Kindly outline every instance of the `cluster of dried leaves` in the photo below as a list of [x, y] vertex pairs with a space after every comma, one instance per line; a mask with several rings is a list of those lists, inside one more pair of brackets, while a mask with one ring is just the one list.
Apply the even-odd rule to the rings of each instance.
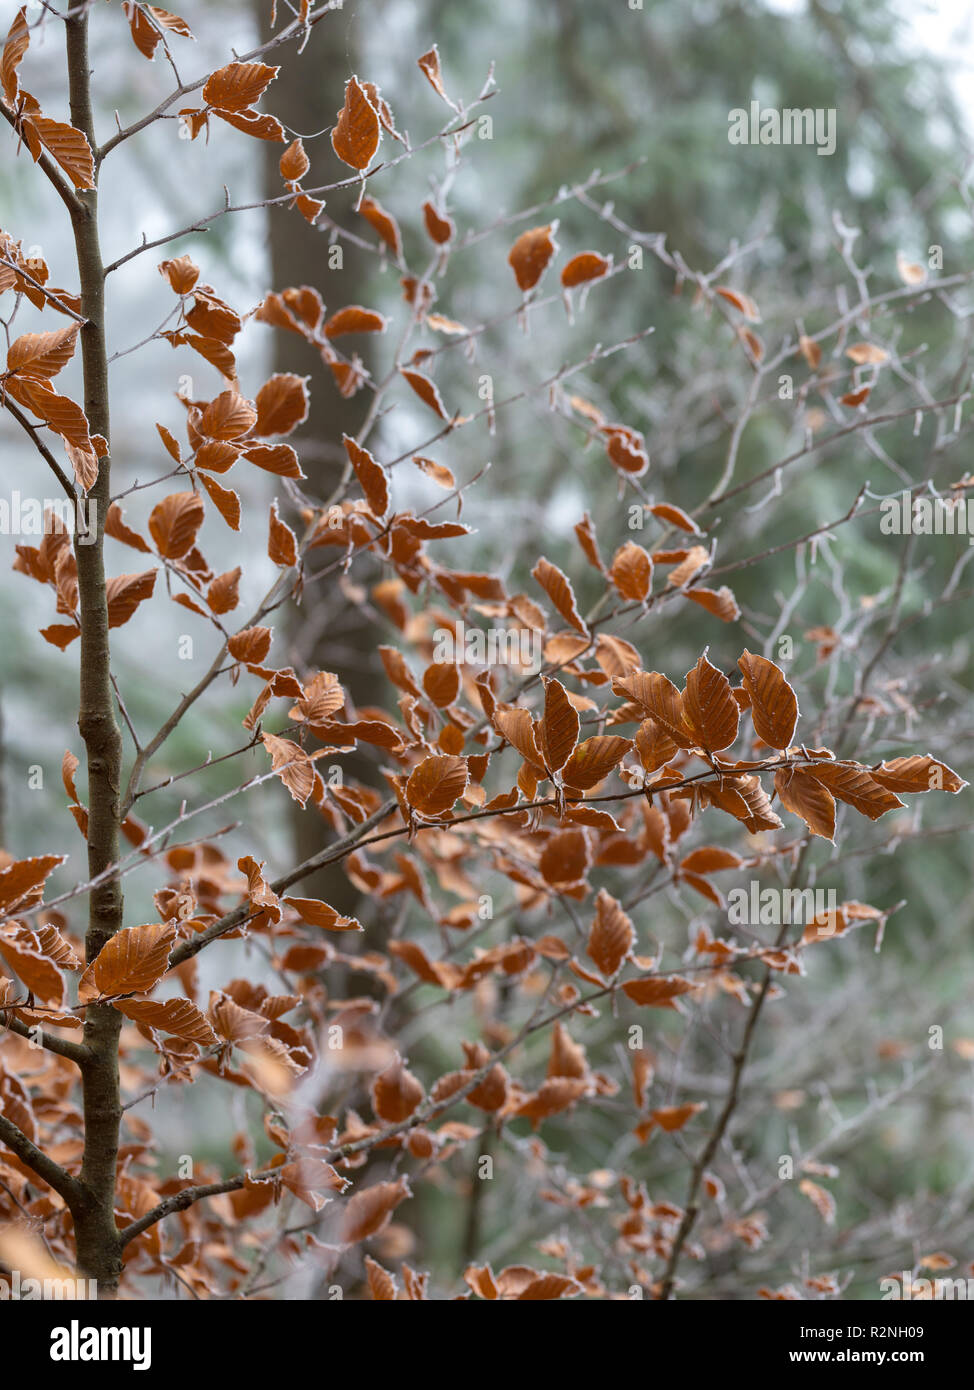
[[[255, 1092], [264, 1106], [260, 1158], [253, 1134], [236, 1136], [231, 1178], [200, 1162], [192, 1180], [158, 1174], [151, 1125], [127, 1108], [115, 1207], [130, 1277], [167, 1275], [202, 1296], [253, 1288], [255, 1261], [241, 1225], [298, 1198], [309, 1218], [259, 1229], [276, 1258], [314, 1261], [329, 1279], [348, 1268], [349, 1251], [383, 1234], [394, 1259], [393, 1215], [421, 1183], [442, 1184], [454, 1158], [512, 1130], [525, 1163], [547, 1173], [546, 1121], [608, 1102], [640, 1143], [693, 1126], [706, 1103], [660, 1104], [651, 1046], [633, 1049], [623, 1078], [593, 1067], [582, 1039], [587, 1021], [608, 1010], [621, 1036], [651, 1008], [681, 1015], [700, 997], [721, 991], [747, 1007], [782, 988], [768, 977], [803, 974], [806, 950], [885, 914], [851, 900], [792, 939], [761, 945], [698, 931], [680, 974], [642, 941], [646, 925], [599, 881], [609, 872], [628, 884], [654, 865], [719, 909], [725, 901], [714, 876], [792, 860], [796, 833], [835, 840], [838, 803], [874, 821], [916, 794], [965, 786], [947, 764], [923, 752], [867, 764], [800, 741], [797, 693], [776, 663], [745, 649], [731, 678], [704, 652], [679, 686], [610, 625], [675, 601], [694, 603], [716, 620], [714, 641], [741, 616], [732, 590], [706, 586], [716, 546], [684, 508], [659, 500], [644, 506], [656, 543], [623, 542], [606, 561], [588, 515], [574, 529], [595, 606], [583, 614], [571, 578], [543, 555], [534, 562], [530, 591], [513, 593], [497, 574], [446, 564], [436, 543], [463, 540], [471, 528], [396, 505], [395, 466], [409, 462], [441, 493], [463, 496], [452, 469], [421, 452], [393, 460], [346, 435], [346, 481], [337, 503], [294, 491], [267, 513], [267, 552], [280, 577], [259, 613], [238, 621], [240, 567], [216, 574], [201, 548], [207, 517], [238, 532], [242, 497], [222, 476], [252, 465], [294, 485], [307, 481], [289, 437], [308, 416], [308, 377], [276, 373], [249, 398], [236, 373], [235, 341], [247, 323], [183, 254], [158, 266], [179, 302], [179, 324], [159, 335], [200, 355], [223, 380], [209, 399], [181, 399], [181, 422], [156, 426], [176, 488], [153, 505], [143, 533], [113, 503], [104, 530], [151, 567], [108, 579], [109, 626], [144, 621], [162, 568], [169, 598], [213, 627], [219, 651], [215, 669], [253, 693], [243, 726], [293, 800], [321, 821], [327, 858], [342, 864], [370, 914], [396, 899], [411, 906], [409, 929], [359, 947], [362, 924], [321, 900], [288, 894], [302, 872], [273, 876], [254, 852], [228, 857], [217, 841], [167, 845], [125, 806], [133, 859], [157, 874], [157, 922], [124, 927], [88, 962], [68, 905], [44, 904], [45, 883], [65, 854], [6, 860], [0, 874], [0, 1012], [0, 1098], [6, 1118], [70, 1174], [84, 1156], [84, 1117], [71, 1048], [93, 1003], [124, 1015], [121, 1049], [124, 1096], [205, 1079]], [[636, 1174], [607, 1171], [541, 1186], [544, 1200], [567, 1213], [599, 1208], [618, 1267], [609, 1278], [573, 1240], [552, 1238], [537, 1245], [556, 1270], [477, 1263], [457, 1272], [455, 1296], [527, 1300], [620, 1295], [619, 1276], [652, 1292], [687, 1241], [689, 1208], [651, 1199]], [[3, 233], [0, 290], [75, 317], [66, 327], [18, 336], [8, 348], [2, 398], [61, 439], [81, 496], [94, 484], [108, 443], [90, 435], [83, 408], [52, 386], [78, 344], [78, 296], [48, 287], [49, 269]], [[353, 564], [365, 570], [369, 600], [399, 639], [378, 649], [396, 702], [355, 707], [338, 674], [280, 664], [267, 612], [315, 583], [347, 584]], [[279, 169], [296, 213], [314, 223], [324, 204], [304, 187], [312, 162], [274, 116], [255, 109], [279, 69], [235, 61], [206, 78], [200, 106], [181, 110], [196, 138], [216, 118], [248, 136], [287, 144]], [[385, 333], [388, 316], [356, 303], [328, 313], [316, 288], [306, 285], [272, 291], [249, 318], [304, 338], [343, 397], [379, 388], [360, 357], [342, 350], [346, 336]], [[363, 185], [356, 211], [377, 234], [376, 250], [401, 267], [404, 310], [414, 329], [463, 340], [472, 330], [433, 311], [433, 275], [458, 238], [442, 200], [426, 200], [416, 215], [434, 250], [433, 271], [409, 273], [400, 225]], [[93, 182], [92, 152], [81, 132], [45, 117], [17, 76], [30, 36], [23, 9], [13, 23], [1, 61], [4, 105], [33, 160], [47, 153], [80, 190]], [[439, 1075], [408, 1067], [394, 1024], [417, 989], [428, 1002], [469, 997], [468, 1024], [479, 1032]], [[25, 1155], [0, 1149], [0, 1213], [43, 1231], [48, 1254], [70, 1262], [73, 1225], [65, 1202]], [[68, 533], [54, 517], [40, 546], [17, 545], [16, 569], [53, 590], [59, 616], [41, 635], [62, 650], [80, 634], [77, 564]], [[350, 77], [330, 140], [335, 156], [364, 177], [385, 135], [409, 148], [376, 86]], [[541, 674], [433, 658], [435, 636], [481, 618], [495, 629], [529, 633], [544, 654]], [[651, 463], [643, 434], [572, 395], [564, 408], [604, 450], [606, 477], [631, 488]], [[196, 956], [213, 942], [244, 937], [261, 947], [283, 991], [240, 977], [201, 997]], [[402, 382], [440, 423], [429, 446], [478, 419], [449, 411], [431, 374], [437, 353], [427, 347], [396, 363], [389, 390]], [[551, 222], [520, 233], [507, 256], [519, 295], [532, 296], [559, 252]], [[125, 4], [133, 41], [145, 58], [190, 27], [157, 6]], [[366, 1253], [363, 1271], [374, 1299], [427, 1298], [429, 1275], [402, 1263], [401, 1280]], [[510, 930], [482, 946], [484, 874], [507, 881]], [[614, 275], [612, 256], [580, 250], [559, 271], [565, 294]], [[387, 790], [320, 771], [363, 747], [373, 750]], [[753, 1248], [768, 1234], [763, 1216], [726, 1213], [724, 1234]], [[69, 808], [83, 836], [88, 822], [70, 750], [62, 768]], [[435, 46], [418, 65], [452, 111]], [[800, 1189], [828, 1222], [831, 1195], [806, 1175]], [[746, 295], [716, 289], [750, 323], [760, 316]], [[308, 1104], [322, 1074], [337, 1114]], [[352, 971], [370, 983], [347, 997], [331, 985]], [[540, 1032], [550, 1039], [541, 1069], [525, 1044]], [[721, 1180], [704, 1172], [704, 1194], [723, 1211]], [[738, 849], [709, 842], [737, 826]]]

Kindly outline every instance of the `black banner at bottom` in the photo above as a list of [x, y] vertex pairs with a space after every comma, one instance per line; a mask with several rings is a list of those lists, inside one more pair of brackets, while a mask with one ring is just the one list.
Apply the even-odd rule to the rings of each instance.
[[[56, 1386], [61, 1372], [173, 1378], [242, 1374], [250, 1384], [256, 1375], [281, 1375], [282, 1361], [296, 1356], [340, 1370], [343, 1347], [363, 1366], [362, 1330], [384, 1329], [383, 1315], [368, 1315], [366, 1324], [343, 1322], [350, 1301], [331, 1300], [315, 1305], [272, 1301], [46, 1302], [24, 1300], [0, 1304], [5, 1364], [12, 1356]], [[646, 1347], [647, 1367], [662, 1353], [698, 1377], [710, 1373], [725, 1375], [731, 1368], [778, 1373], [803, 1367], [844, 1366], [942, 1371], [964, 1362], [969, 1326], [966, 1308], [930, 1301], [848, 1302], [648, 1302], [642, 1307], [630, 1307], [609, 1325], [654, 1338]], [[547, 1375], [569, 1351], [575, 1357], [587, 1325], [563, 1324], [555, 1313], [558, 1338], [537, 1345]], [[439, 1326], [443, 1333], [470, 1331], [462, 1314], [461, 1321]], [[519, 1344], [518, 1360], [522, 1365], [531, 1341]], [[595, 1312], [591, 1328], [606, 1329]], [[405, 1324], [400, 1337], [416, 1324]]]

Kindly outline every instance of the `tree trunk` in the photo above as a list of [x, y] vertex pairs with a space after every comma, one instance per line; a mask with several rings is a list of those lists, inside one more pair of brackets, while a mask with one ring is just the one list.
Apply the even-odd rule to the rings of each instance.
[[[110, 500], [110, 462], [107, 448], [89, 496], [87, 518], [96, 535], [94, 542], [76, 546], [81, 624], [79, 728], [86, 747], [88, 786], [88, 868], [91, 879], [118, 862], [120, 785], [122, 750], [111, 685], [108, 609], [104, 567], [104, 526]], [[97, 1280], [100, 1294], [114, 1294], [123, 1265], [113, 1211], [121, 1108], [118, 1069], [118, 1040], [123, 1017], [113, 1007], [91, 1005], [86, 1010], [84, 1041], [91, 1054], [82, 1064], [85, 1145], [81, 1177], [84, 1196], [74, 1215], [79, 1275]], [[91, 434], [110, 439], [108, 373], [104, 315], [104, 271], [99, 242], [96, 190], [78, 193], [79, 208], [72, 216], [81, 290], [81, 311], [87, 321], [80, 331], [85, 407]], [[93, 152], [96, 148], [91, 107], [88, 41], [88, 7], [65, 21], [72, 124], [86, 135]], [[90, 892], [85, 961], [90, 963], [123, 924], [123, 901], [120, 879], [113, 873]]]

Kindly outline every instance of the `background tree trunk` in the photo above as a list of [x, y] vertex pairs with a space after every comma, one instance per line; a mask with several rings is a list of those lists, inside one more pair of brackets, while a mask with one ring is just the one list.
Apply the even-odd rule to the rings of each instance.
[[[292, 135], [307, 135], [332, 126], [343, 103], [345, 83], [360, 68], [359, 17], [355, 6], [346, 6], [327, 23], [313, 29], [301, 59], [290, 64], [286, 79], [274, 85], [274, 111]], [[341, 435], [355, 435], [361, 427], [369, 399], [364, 391], [347, 400], [336, 389], [329, 371], [297, 334], [274, 332], [272, 371], [312, 375], [309, 417], [291, 438], [306, 473], [310, 495], [324, 499], [331, 493], [347, 460]], [[271, 289], [278, 290], [307, 284], [319, 290], [329, 312], [348, 304], [367, 302], [370, 265], [368, 256], [345, 243], [342, 268], [329, 269], [327, 221], [311, 226], [294, 210], [280, 204], [269, 209], [267, 227]], [[356, 703], [374, 703], [378, 697], [376, 648], [381, 639], [365, 620], [337, 635], [314, 616], [316, 594], [312, 592], [301, 609], [289, 609], [290, 656], [300, 674], [322, 670], [341, 672], [344, 686]], [[340, 866], [328, 866], [307, 880], [305, 889], [345, 912], [353, 912], [358, 896]], [[315, 811], [294, 806], [292, 817], [296, 859], [299, 863], [323, 847], [323, 823]], [[264, 197], [279, 197], [282, 190], [279, 145], [264, 144]], [[329, 194], [327, 212], [344, 225], [355, 224], [356, 188]], [[375, 783], [374, 765], [365, 758], [345, 758], [342, 766], [353, 775]], [[269, 35], [265, 0], [252, 0], [261, 37]]]

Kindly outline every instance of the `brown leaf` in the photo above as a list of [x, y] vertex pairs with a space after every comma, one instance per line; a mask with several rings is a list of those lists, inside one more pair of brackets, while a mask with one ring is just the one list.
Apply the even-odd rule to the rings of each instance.
[[653, 571], [653, 565], [649, 554], [644, 548], [630, 541], [621, 546], [613, 558], [608, 576], [622, 597], [641, 602], [646, 598], [650, 590]]
[[296, 535], [287, 524], [279, 518], [276, 498], [269, 510], [269, 529], [268, 554], [273, 563], [283, 568], [288, 568], [297, 564], [298, 556], [298, 545]]
[[241, 566], [237, 566], [232, 570], [218, 576], [212, 581], [207, 590], [207, 602], [212, 612], [221, 614], [231, 611], [239, 605], [239, 583], [242, 572]]
[[94, 164], [92, 152], [85, 135], [71, 125], [53, 120], [40, 114], [25, 118], [25, 125], [36, 134], [55, 160], [68, 175], [77, 190], [94, 188]]
[[568, 261], [561, 271], [561, 283], [564, 288], [573, 288], [581, 284], [604, 277], [611, 269], [612, 259], [593, 251], [578, 253]]
[[109, 940], [81, 977], [78, 993], [79, 1003], [89, 1003], [99, 998], [132, 993], [148, 993], [167, 971], [170, 952], [176, 937], [175, 922], [144, 925], [122, 929]]
[[543, 755], [538, 745], [533, 721], [529, 712], [519, 707], [499, 704], [494, 711], [492, 717], [494, 725], [501, 734], [520, 754], [525, 760], [540, 772], [544, 765]]
[[245, 63], [233, 62], [212, 73], [203, 86], [202, 97], [206, 104], [223, 112], [244, 111], [259, 99], [270, 83], [277, 75], [280, 69], [260, 63]]
[[10, 346], [7, 356], [7, 371], [37, 379], [49, 379], [55, 377], [72, 357], [80, 327], [76, 322], [62, 328], [42, 333], [29, 333], [21, 335]]
[[455, 236], [456, 228], [451, 218], [442, 216], [428, 199], [423, 203], [422, 208], [426, 230], [432, 241], [439, 246], [445, 245]]
[[331, 137], [333, 148], [340, 159], [351, 167], [361, 171], [368, 168], [377, 150], [381, 136], [381, 127], [378, 114], [357, 78], [353, 76], [347, 81], [345, 89], [345, 100]]
[[783, 806], [804, 820], [813, 834], [834, 842], [835, 826], [835, 802], [830, 791], [805, 769], [781, 768], [775, 774], [774, 785]]
[[714, 616], [726, 622], [735, 622], [741, 617], [741, 611], [732, 590], [726, 585], [717, 590], [696, 586], [685, 591], [684, 597], [698, 604]]
[[691, 1118], [706, 1108], [706, 1103], [686, 1103], [681, 1105], [664, 1107], [650, 1111], [650, 1119], [666, 1132], [675, 1132], [681, 1130]]
[[322, 330], [327, 338], [332, 339], [351, 333], [365, 333], [384, 332], [387, 325], [387, 319], [381, 314], [358, 305], [350, 305], [338, 311], [328, 319]]
[[195, 544], [197, 535], [205, 517], [204, 504], [198, 495], [190, 490], [169, 495], [153, 507], [148, 523], [148, 528], [160, 555], [168, 559], [181, 559], [188, 555]]
[[108, 579], [106, 583], [106, 592], [109, 628], [114, 628], [125, 624], [132, 616], [140, 604], [152, 595], [157, 571], [153, 569], [142, 573], [117, 576]]
[[454, 104], [447, 95], [443, 85], [440, 61], [437, 45], [435, 44], [416, 61], [432, 87], [445, 102], [453, 108]]
[[745, 650], [737, 662], [742, 673], [743, 685], [749, 696], [755, 733], [768, 745], [779, 750], [787, 749], [793, 740], [799, 712], [796, 694], [778, 666], [765, 658]]
[[756, 304], [753, 299], [739, 291], [733, 290], [726, 287], [716, 287], [716, 293], [739, 310], [748, 322], [761, 322], [761, 315]]
[[830, 790], [833, 797], [852, 806], [861, 814], [875, 821], [887, 812], [905, 804], [899, 797], [872, 777], [868, 770], [854, 763], [823, 761], [810, 769], [814, 777]]
[[401, 368], [401, 373], [412, 389], [428, 407], [432, 410], [442, 419], [448, 419], [447, 412], [435, 383], [427, 376], [417, 371]]
[[561, 570], [542, 556], [531, 571], [532, 576], [548, 595], [561, 617], [583, 635], [588, 636], [588, 630], [577, 608], [574, 592], [569, 580]]
[[696, 732], [701, 746], [708, 751], [720, 751], [730, 746], [737, 737], [740, 713], [726, 676], [702, 655], [693, 670], [687, 674], [683, 705], [688, 720]]
[[304, 808], [314, 788], [315, 774], [312, 759], [295, 742], [265, 732], [262, 736], [264, 745], [271, 756], [272, 767], [294, 800]]
[[397, 1053], [394, 1059], [374, 1080], [371, 1093], [373, 1109], [377, 1117], [389, 1123], [400, 1123], [413, 1114], [424, 1098], [424, 1088], [418, 1080], [405, 1066]]
[[401, 233], [396, 219], [376, 200], [366, 195], [361, 201], [358, 208], [359, 214], [367, 220], [397, 259], [401, 256], [402, 248]]
[[580, 725], [578, 714], [571, 702], [563, 685], [556, 678], [545, 681], [545, 693], [544, 714], [540, 726], [540, 742], [547, 769], [552, 772], [559, 771], [567, 761], [576, 746]]
[[251, 664], [258, 664], [264, 661], [271, 646], [271, 630], [264, 626], [254, 626], [240, 631], [228, 638], [228, 651], [235, 660]]
[[393, 1211], [404, 1200], [412, 1196], [408, 1178], [404, 1176], [395, 1181], [379, 1183], [354, 1194], [348, 1201], [344, 1209], [341, 1236], [342, 1243], [346, 1245], [354, 1244], [380, 1231], [388, 1222]]
[[596, 900], [596, 914], [591, 926], [586, 950], [589, 957], [607, 980], [613, 978], [634, 947], [636, 936], [631, 920], [623, 910], [621, 904], [603, 888], [599, 890]]
[[184, 999], [157, 1000], [132, 999], [119, 1001], [114, 1006], [126, 1016], [138, 1022], [202, 1046], [215, 1045], [218, 1041], [217, 1035], [203, 1013], [189, 1001]]
[[395, 1301], [398, 1293], [398, 1285], [393, 1275], [369, 1256], [365, 1256], [365, 1267], [370, 1294], [374, 1301]]
[[377, 518], [383, 518], [389, 510], [389, 486], [386, 471], [375, 459], [370, 452], [349, 436], [343, 433], [343, 441], [347, 455], [354, 469], [370, 509]]
[[257, 394], [256, 401], [257, 419], [253, 427], [256, 434], [261, 436], [286, 435], [307, 419], [309, 406], [307, 379], [291, 373], [277, 373], [270, 377]]
[[943, 790], [955, 795], [969, 784], [946, 764], [928, 755], [915, 755], [884, 761], [869, 770], [872, 779], [893, 793], [922, 793], [932, 790]]
[[615, 678], [612, 683], [614, 693], [627, 696], [641, 706], [678, 748], [687, 750], [695, 746], [697, 734], [688, 724], [681, 692], [660, 672], [634, 672], [629, 675]]
[[508, 262], [513, 269], [519, 289], [526, 293], [538, 283], [559, 247], [553, 238], [559, 223], [553, 223], [524, 231], [516, 240], [508, 256]]
[[412, 810], [423, 816], [438, 817], [449, 811], [466, 789], [469, 776], [466, 759], [460, 757], [443, 755], [425, 758], [409, 776], [405, 790], [406, 799]]
[[655, 719], [647, 718], [640, 723], [635, 736], [636, 750], [645, 773], [651, 773], [666, 765], [677, 753], [677, 745]]
[[556, 888], [581, 882], [584, 878], [590, 862], [587, 836], [583, 829], [575, 827], [556, 832], [549, 837], [541, 854], [538, 866], [545, 881]]
[[310, 161], [300, 138], [296, 138], [280, 156], [279, 169], [281, 176], [286, 182], [294, 183], [302, 179], [310, 167]]
[[435, 662], [427, 667], [423, 675], [423, 688], [432, 703], [442, 709], [448, 708], [457, 698], [460, 688], [460, 672], [458, 666], [450, 662]]
[[675, 1009], [674, 998], [700, 987], [679, 975], [669, 977], [652, 977], [627, 981], [622, 984], [623, 991], [636, 1005]]
[[620, 763], [622, 758], [633, 746], [632, 740], [613, 735], [598, 735], [580, 742], [563, 768], [562, 779], [565, 786], [577, 790], [587, 790], [598, 784]]
[[214, 480], [204, 475], [200, 475], [199, 480], [223, 518], [232, 530], [240, 531], [241, 506], [239, 496], [234, 490], [224, 488]]
[[257, 422], [258, 412], [254, 405], [235, 390], [229, 388], [210, 401], [203, 411], [199, 423], [200, 432], [209, 438], [224, 441], [234, 440], [247, 434]]

